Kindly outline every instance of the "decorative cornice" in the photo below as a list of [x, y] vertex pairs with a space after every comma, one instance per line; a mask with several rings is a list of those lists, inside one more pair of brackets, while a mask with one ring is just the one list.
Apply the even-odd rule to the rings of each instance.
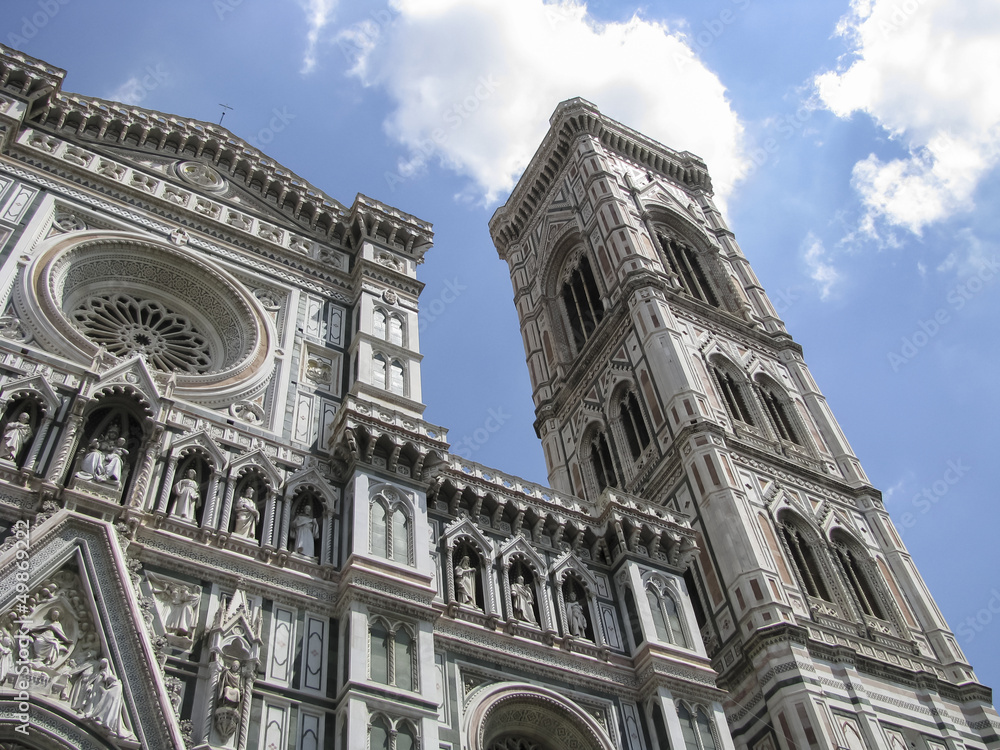
[[22, 123], [82, 144], [133, 150], [136, 155], [156, 154], [203, 163], [222, 173], [227, 179], [253, 193], [285, 217], [308, 229], [317, 238], [355, 248], [360, 240], [369, 239], [420, 260], [432, 243], [433, 225], [359, 193], [349, 209], [228, 130], [214, 124], [106, 100], [60, 91], [66, 72], [0, 44], [0, 89], [29, 103]]
[[559, 103], [550, 120], [550, 128], [505, 205], [497, 209], [490, 222], [490, 231], [501, 258], [506, 258], [508, 246], [522, 236], [565, 166], [576, 138], [588, 135], [598, 139], [605, 147], [691, 190], [712, 193], [711, 181], [705, 164], [700, 158], [688, 152], [677, 152], [602, 114], [595, 105], [581, 98], [575, 98]]

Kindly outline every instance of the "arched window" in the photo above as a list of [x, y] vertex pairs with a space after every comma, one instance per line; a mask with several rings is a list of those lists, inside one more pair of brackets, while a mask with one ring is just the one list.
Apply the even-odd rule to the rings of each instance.
[[647, 598], [652, 614], [658, 640], [662, 642], [680, 646], [687, 648], [689, 646], [681, 624], [680, 613], [675, 599], [668, 593], [651, 584], [646, 587]]
[[415, 750], [418, 748], [417, 739], [417, 732], [415, 726], [409, 721], [404, 719], [397, 723], [396, 735], [394, 739], [394, 746], [392, 750]]
[[782, 536], [802, 585], [810, 596], [828, 601], [832, 600], [818, 561], [815, 541], [806, 536], [800, 528], [786, 517], [780, 525]]
[[386, 388], [386, 382], [387, 364], [384, 356], [380, 354], [375, 354], [372, 359], [371, 376], [371, 385], [384, 389]]
[[368, 729], [368, 750], [392, 750], [390, 739], [392, 734], [390, 722], [384, 717], [377, 716], [372, 719]]
[[411, 565], [410, 542], [410, 518], [403, 503], [391, 503], [382, 496], [378, 496], [371, 502], [370, 515], [370, 528], [371, 552], [384, 558]]
[[580, 260], [578, 265], [569, 275], [562, 288], [562, 297], [566, 310], [574, 342], [578, 351], [594, 332], [604, 316], [604, 310], [599, 291], [588, 259], [584, 254]]
[[634, 392], [629, 391], [619, 404], [619, 415], [633, 459], [638, 459], [651, 440], [637, 399]]
[[398, 395], [405, 395], [405, 380], [404, 376], [405, 372], [403, 364], [398, 360], [394, 359], [391, 363], [389, 371], [389, 391]]
[[402, 319], [399, 315], [393, 314], [389, 318], [389, 335], [388, 340], [393, 344], [400, 346], [404, 346], [404, 324]]
[[743, 385], [735, 379], [728, 369], [712, 365], [712, 372], [715, 379], [729, 415], [734, 420], [750, 425], [757, 426], [747, 400]]
[[834, 558], [841, 572], [848, 583], [855, 599], [864, 613], [882, 619], [887, 619], [876, 590], [868, 570], [868, 565], [864, 555], [854, 545], [839, 535], [834, 538]]
[[680, 722], [686, 750], [718, 750], [711, 720], [703, 708], [698, 707], [693, 715], [684, 704], [679, 704], [677, 714]]
[[399, 623], [390, 624], [379, 617], [372, 620], [369, 627], [369, 676], [373, 681], [407, 690], [415, 690], [417, 665], [415, 639], [409, 627]]
[[608, 487], [617, 487], [618, 485], [609, 446], [604, 432], [599, 432], [592, 438], [590, 449], [590, 459], [597, 483], [599, 493]]
[[781, 439], [795, 443], [803, 446], [803, 441], [795, 427], [790, 410], [792, 406], [785, 397], [780, 396], [778, 391], [774, 387], [760, 381], [757, 385], [757, 390], [775, 432]]
[[718, 308], [720, 304], [714, 289], [703, 269], [697, 253], [688, 245], [658, 233], [658, 238], [668, 266], [675, 274], [683, 290], [690, 296]]
[[378, 338], [384, 340], [386, 337], [386, 329], [387, 317], [385, 312], [379, 309], [375, 309], [373, 313], [373, 335]]

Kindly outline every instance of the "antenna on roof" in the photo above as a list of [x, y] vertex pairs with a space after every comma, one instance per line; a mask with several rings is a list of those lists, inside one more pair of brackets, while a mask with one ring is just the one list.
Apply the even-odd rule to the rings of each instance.
[[221, 114], [219, 124], [221, 125], [227, 110], [232, 110], [234, 109], [230, 106], [220, 103], [219, 106], [223, 108], [223, 112]]

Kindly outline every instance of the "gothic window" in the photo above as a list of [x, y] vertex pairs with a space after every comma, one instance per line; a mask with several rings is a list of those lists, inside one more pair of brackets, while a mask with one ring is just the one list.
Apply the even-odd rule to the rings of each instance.
[[381, 618], [375, 618], [371, 623], [369, 629], [369, 675], [373, 681], [407, 690], [414, 690], [416, 686], [415, 678], [417, 666], [415, 637], [409, 627], [399, 623], [390, 624]]
[[384, 389], [386, 388], [386, 384], [387, 364], [384, 356], [380, 354], [375, 354], [372, 359], [371, 376], [371, 385]]
[[575, 346], [579, 351], [594, 332], [604, 316], [604, 310], [597, 284], [588, 259], [584, 255], [564, 283], [562, 289], [562, 297], [566, 310]]
[[370, 517], [371, 552], [381, 557], [406, 564], [411, 564], [410, 543], [410, 535], [411, 521], [403, 503], [391, 503], [380, 494], [371, 502]]
[[713, 365], [711, 369], [723, 399], [727, 412], [732, 419], [749, 425], [757, 426], [747, 399], [747, 394], [742, 383], [738, 382], [727, 369]]
[[689, 246], [674, 239], [667, 238], [662, 234], [657, 235], [668, 266], [675, 275], [684, 292], [694, 298], [718, 308], [720, 304], [717, 296], [702, 266], [697, 253]]
[[392, 314], [389, 319], [389, 342], [402, 347], [404, 343], [404, 326], [403, 321], [398, 315]]
[[689, 646], [682, 627], [679, 609], [675, 599], [667, 592], [651, 584], [646, 587], [647, 598], [653, 618], [657, 638], [662, 642], [680, 646], [687, 648]]
[[372, 719], [369, 725], [368, 750], [392, 750], [392, 745], [390, 740], [392, 732], [391, 726], [389, 722], [385, 717], [378, 716]]
[[389, 372], [389, 391], [398, 395], [405, 395], [405, 370], [403, 365], [399, 360], [393, 359], [390, 365]]
[[863, 554], [858, 551], [855, 545], [850, 543], [842, 537], [836, 537], [834, 541], [834, 559], [841, 572], [848, 583], [855, 599], [865, 614], [882, 619], [887, 619], [871, 577], [868, 571], [868, 562]]
[[795, 443], [799, 445], [804, 445], [799, 433], [795, 426], [791, 412], [792, 406], [785, 397], [780, 396], [778, 390], [772, 386], [762, 382], [757, 384], [757, 391], [764, 406], [775, 432], [781, 439]]
[[592, 440], [590, 447], [590, 459], [596, 480], [599, 493], [608, 487], [617, 487], [618, 485], [609, 446], [604, 432], [597, 432]]
[[619, 415], [633, 459], [638, 459], [651, 440], [640, 408], [634, 392], [629, 391], [619, 404]]
[[683, 704], [679, 704], [677, 712], [680, 722], [686, 750], [718, 750], [711, 720], [703, 708], [697, 707], [694, 714]]
[[376, 308], [373, 313], [373, 334], [376, 338], [387, 341], [398, 346], [404, 346], [404, 341], [405, 325], [402, 317], [395, 313], [387, 313], [384, 309]]
[[800, 528], [786, 517], [780, 526], [782, 536], [796, 571], [802, 584], [809, 595], [827, 601], [832, 601], [826, 582], [820, 568], [815, 540], [806, 536]]

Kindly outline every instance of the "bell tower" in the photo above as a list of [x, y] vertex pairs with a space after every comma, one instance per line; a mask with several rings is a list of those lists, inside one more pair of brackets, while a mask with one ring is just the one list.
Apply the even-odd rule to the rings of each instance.
[[706, 164], [688, 152], [675, 152], [603, 115], [589, 102], [575, 98], [557, 106], [550, 129], [510, 198], [489, 225], [500, 256], [509, 265], [536, 409], [536, 424], [553, 488], [594, 502], [608, 487], [621, 490], [689, 516], [700, 548], [684, 575], [703, 640], [730, 698], [725, 713], [737, 747], [751, 750], [1000, 747], [999, 726], [990, 690], [978, 684], [964, 657], [806, 365], [716, 206]]

